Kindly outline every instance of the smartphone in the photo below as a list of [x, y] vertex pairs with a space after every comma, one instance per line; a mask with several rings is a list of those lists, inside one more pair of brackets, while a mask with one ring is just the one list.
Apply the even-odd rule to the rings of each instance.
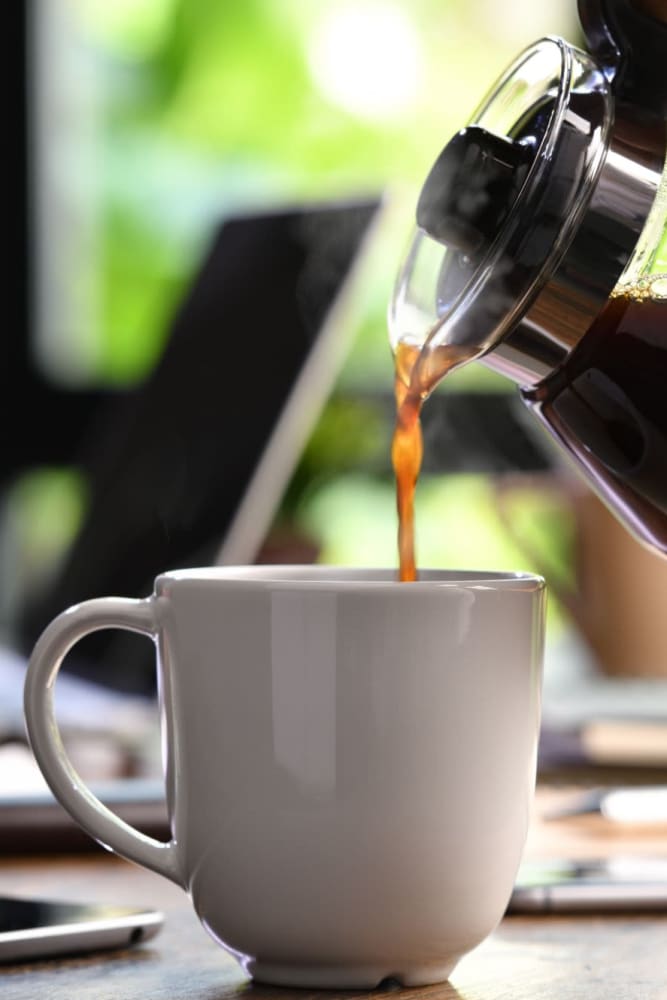
[[8, 896], [1, 896], [0, 901], [0, 962], [5, 963], [109, 949], [130, 947], [152, 938], [159, 932], [164, 920], [163, 914], [153, 910], [101, 904], [85, 904]]
[[507, 913], [566, 912], [596, 912], [600, 913], [645, 910], [667, 912], [667, 857], [618, 857], [606, 859], [568, 860], [522, 863], [507, 909]]

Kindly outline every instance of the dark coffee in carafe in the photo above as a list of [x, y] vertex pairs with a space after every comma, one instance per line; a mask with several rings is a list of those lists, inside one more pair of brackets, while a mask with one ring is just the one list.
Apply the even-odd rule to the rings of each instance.
[[586, 474], [591, 485], [640, 540], [665, 553], [667, 549], [667, 298], [653, 297], [649, 279], [642, 286], [614, 295], [565, 364], [535, 390], [523, 393], [523, 399]]

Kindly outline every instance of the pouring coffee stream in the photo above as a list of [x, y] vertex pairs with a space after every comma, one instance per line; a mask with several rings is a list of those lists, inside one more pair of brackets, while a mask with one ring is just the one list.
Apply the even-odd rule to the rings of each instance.
[[403, 343], [397, 346], [395, 361], [395, 392], [397, 412], [396, 424], [392, 444], [392, 462], [396, 478], [398, 517], [399, 575], [401, 582], [414, 582], [417, 577], [414, 531], [414, 498], [423, 456], [423, 446], [420, 417], [423, 403], [439, 381], [455, 368], [471, 359], [469, 354], [451, 347], [419, 348]]
[[397, 479], [401, 580], [416, 580], [412, 503], [421, 460], [420, 408], [446, 374], [474, 359], [512, 379], [523, 402], [570, 457], [591, 486], [636, 537], [656, 551], [667, 554], [667, 170], [666, 160], [667, 75], [662, 67], [667, 44], [667, 16], [657, 20], [640, 0], [579, 0], [579, 14], [591, 51], [584, 52], [557, 38], [545, 38], [522, 52], [476, 111], [470, 124], [453, 137], [434, 163], [418, 199], [414, 239], [398, 277], [389, 313], [390, 338], [395, 357], [397, 418], [392, 454]]

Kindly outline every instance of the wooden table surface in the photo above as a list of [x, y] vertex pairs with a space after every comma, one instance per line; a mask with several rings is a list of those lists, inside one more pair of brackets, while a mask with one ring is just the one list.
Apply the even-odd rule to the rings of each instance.
[[[374, 996], [378, 994], [299, 991], [250, 985], [237, 963], [210, 939], [199, 924], [184, 893], [166, 880], [99, 851], [82, 855], [4, 857], [0, 861], [0, 892], [156, 906], [167, 914], [164, 928], [154, 940], [132, 950], [67, 959], [5, 966], [0, 969], [0, 999], [5, 1000], [215, 1000], [279, 1000], [289, 998]], [[667, 1000], [667, 915], [508, 916], [485, 942], [458, 963], [449, 983], [423, 988], [394, 991], [407, 1000], [571, 1000]], [[526, 852], [528, 858], [573, 856], [592, 857], [604, 854], [658, 854], [667, 858], [667, 829], [622, 834], [606, 827], [602, 821], [574, 820], [544, 821], [542, 817], [564, 793], [539, 792]]]

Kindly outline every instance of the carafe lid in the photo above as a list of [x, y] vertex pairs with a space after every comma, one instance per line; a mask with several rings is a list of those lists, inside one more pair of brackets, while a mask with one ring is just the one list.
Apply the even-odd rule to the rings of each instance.
[[596, 182], [608, 146], [613, 114], [610, 85], [594, 58], [557, 38], [545, 38], [526, 49], [510, 66], [464, 128], [444, 147], [429, 173], [418, 200], [415, 231], [408, 254], [398, 276], [389, 310], [390, 339], [394, 350], [400, 342], [420, 346], [456, 345], [468, 359], [490, 350], [516, 324], [567, 249]]

